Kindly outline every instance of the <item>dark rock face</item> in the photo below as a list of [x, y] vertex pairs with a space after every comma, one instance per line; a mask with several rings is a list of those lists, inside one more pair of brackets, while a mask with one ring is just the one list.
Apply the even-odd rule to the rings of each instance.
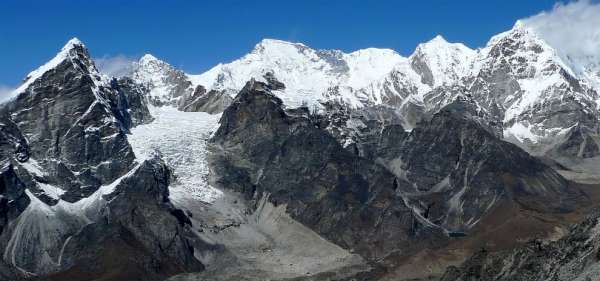
[[267, 83], [267, 87], [271, 90], [281, 90], [285, 89], [285, 85], [276, 78], [273, 72], [269, 72], [265, 73], [263, 77], [264, 77]]
[[599, 259], [598, 252], [600, 245], [598, 234], [599, 227], [598, 214], [591, 216], [583, 222], [572, 227], [569, 233], [558, 241], [546, 243], [535, 239], [516, 249], [495, 253], [489, 252], [484, 249], [475, 254], [459, 267], [450, 267], [440, 280], [445, 281], [509, 281], [550, 280], [555, 281], [580, 280], [584, 281], [597, 280], [600, 273]]
[[[8, 250], [0, 263], [0, 276], [8, 280], [32, 279], [41, 280], [87, 280], [90, 276], [103, 280], [161, 280], [178, 273], [203, 270], [203, 265], [195, 259], [191, 240], [189, 218], [174, 215], [184, 213], [172, 205], [168, 198], [168, 187], [172, 173], [158, 155], [138, 165], [127, 174], [114, 183], [112, 188], [106, 186], [90, 197], [87, 202], [72, 204], [62, 201], [51, 208], [30, 193], [25, 194], [25, 185], [19, 182], [10, 168], [3, 168], [0, 177], [2, 192], [2, 220], [10, 223], [0, 235], [0, 245]], [[7, 209], [3, 198], [9, 199]]]
[[[81, 44], [74, 44], [71, 48], [62, 51], [66, 58], [56, 66], [31, 83], [27, 89], [1, 109], [3, 113], [9, 115], [28, 142], [29, 146], [29, 155], [48, 171], [49, 177], [46, 181], [61, 187], [67, 191], [62, 198], [71, 201], [75, 201], [90, 194], [103, 184], [111, 182], [131, 168], [134, 156], [126, 138], [125, 131], [137, 121], [125, 107], [130, 102], [135, 105], [135, 94], [120, 86], [116, 92], [108, 84], [103, 83], [85, 47]], [[143, 104], [137, 104], [141, 106], [135, 112], [144, 112]]]
[[135, 126], [151, 122], [153, 119], [148, 108], [147, 94], [148, 90], [144, 86], [137, 84], [130, 78], [125, 77], [123, 78], [116, 79], [111, 80], [111, 87], [114, 89], [115, 93], [110, 96], [111, 106], [113, 113], [123, 126], [127, 130]]
[[214, 172], [212, 181], [219, 186], [227, 187], [242, 193], [249, 199], [257, 200], [266, 195], [273, 204], [285, 204], [291, 216], [342, 247], [354, 249], [365, 256], [372, 258], [383, 257], [394, 251], [405, 253], [411, 252], [411, 241], [422, 241], [422, 246], [435, 238], [442, 242], [442, 233], [437, 229], [421, 223], [396, 192], [402, 186], [409, 186], [406, 182], [396, 178], [382, 167], [345, 149], [326, 131], [318, 127], [306, 109], [284, 111], [281, 100], [269, 92], [268, 84], [251, 81], [238, 95], [230, 107], [226, 109], [220, 122], [221, 126], [211, 140], [212, 151], [211, 168]]
[[14, 170], [12, 165], [8, 162], [0, 163], [0, 189], [0, 234], [6, 225], [24, 211], [29, 203], [29, 199], [25, 194], [25, 186], [18, 177]]
[[412, 203], [420, 208], [429, 220], [451, 231], [466, 231], [473, 226], [493, 207], [506, 200], [511, 200], [535, 209], [558, 212], [573, 209], [573, 203], [583, 199], [582, 193], [578, 190], [567, 189], [567, 182], [556, 172], [514, 145], [500, 140], [497, 135], [499, 131], [497, 127], [485, 121], [469, 101], [459, 99], [435, 114], [431, 120], [420, 124], [400, 145], [401, 149], [389, 151], [380, 156], [385, 166], [399, 177], [412, 183], [412, 189], [403, 191]]
[[223, 112], [232, 102], [232, 97], [224, 91], [220, 91], [212, 90], [206, 93], [206, 89], [199, 84], [194, 91], [183, 95], [178, 102], [178, 109], [182, 111], [191, 112], [206, 112], [210, 114], [215, 114]]
[[450, 233], [466, 233], [497, 206], [510, 202], [545, 213], [571, 211], [580, 202], [586, 201], [581, 190], [569, 187], [567, 181], [553, 170], [515, 145], [502, 141], [502, 124], [468, 95], [458, 95], [453, 102], [442, 108], [433, 116], [422, 121], [410, 132], [405, 132], [402, 126], [402, 117], [395, 112], [388, 112], [373, 108], [353, 110], [329, 104], [324, 115], [314, 117], [319, 127], [325, 128], [348, 151], [357, 156], [368, 159], [382, 165], [399, 178], [412, 184], [406, 186], [400, 185], [399, 192], [410, 206], [431, 223], [440, 226]]
[[11, 158], [20, 162], [26, 162], [29, 158], [29, 147], [27, 141], [23, 136], [17, 125], [7, 116], [0, 116], [0, 161], [4, 161]]
[[402, 117], [398, 115], [397, 110], [386, 106], [375, 106], [352, 110], [336, 104], [330, 103], [326, 104], [324, 114], [316, 115], [312, 117], [320, 128], [325, 128], [344, 148], [358, 156], [375, 161], [382, 155], [389, 155], [388, 150], [393, 150], [400, 147], [397, 144], [401, 143], [408, 134], [407, 134], [402, 126]]

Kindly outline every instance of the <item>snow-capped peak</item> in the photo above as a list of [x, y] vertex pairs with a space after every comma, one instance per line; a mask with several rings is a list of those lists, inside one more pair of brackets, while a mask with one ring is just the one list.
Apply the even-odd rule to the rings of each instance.
[[434, 44], [449, 44], [449, 43], [442, 35], [438, 34], [432, 39], [427, 43]]
[[[346, 54], [338, 50], [316, 50], [300, 43], [295, 43], [272, 39], [264, 39], [256, 45], [252, 52], [237, 60], [227, 64], [218, 65], [210, 70], [200, 75], [190, 75], [192, 82], [204, 86], [209, 90], [223, 90], [233, 95], [242, 88], [249, 79], [253, 78], [260, 81], [264, 81], [264, 75], [268, 72], [273, 73], [275, 78], [286, 85], [286, 90], [278, 94], [288, 106], [296, 106], [307, 103], [312, 104], [332, 98], [323, 96], [333, 87], [347, 87], [355, 89], [367, 86], [375, 80], [381, 79], [392, 70], [395, 65], [406, 59], [390, 49], [380, 49], [372, 48], [360, 50]], [[355, 97], [337, 93], [334, 98], [359, 107]]]
[[[23, 83], [16, 89], [14, 91], [12, 95], [15, 96], [20, 93], [25, 92], [30, 85], [35, 81], [41, 77], [48, 71], [54, 69], [64, 61], [68, 59], [72, 60], [74, 57], [79, 57], [92, 67], [90, 70], [97, 72], [90, 59], [84, 44], [80, 40], [76, 38], [72, 38], [62, 47], [60, 52], [53, 58], [43, 65], [34, 70], [27, 75]], [[77, 52], [77, 49], [82, 50], [82, 53]]]
[[73, 37], [63, 46], [62, 51], [67, 51], [77, 46], [86, 48], [82, 41], [75, 37]]
[[141, 64], [147, 64], [153, 62], [163, 62], [151, 54], [145, 54], [139, 59], [138, 63]]
[[256, 44], [252, 52], [271, 52], [280, 49], [284, 48], [288, 48], [299, 49], [308, 48], [307, 46], [301, 43], [297, 43], [275, 39], [264, 38], [260, 42]]
[[414, 70], [421, 75], [423, 83], [427, 84], [433, 87], [455, 83], [470, 72], [471, 66], [477, 55], [477, 51], [471, 49], [461, 43], [450, 43], [444, 39], [441, 35], [438, 35], [426, 43], [419, 44], [409, 59]]
[[191, 84], [188, 80], [188, 77], [181, 71], [176, 69], [169, 64], [161, 60], [150, 54], [144, 54], [134, 66], [133, 72], [131, 76], [138, 83], [142, 84], [150, 89], [150, 96], [160, 103], [169, 103], [175, 98], [180, 96], [191, 89], [188, 89]]
[[351, 53], [342, 55], [348, 66], [348, 78], [347, 82], [348, 86], [356, 89], [365, 87], [374, 82], [382, 78], [392, 70], [398, 64], [406, 60], [406, 59], [393, 50], [387, 49], [368, 48], [355, 51]]

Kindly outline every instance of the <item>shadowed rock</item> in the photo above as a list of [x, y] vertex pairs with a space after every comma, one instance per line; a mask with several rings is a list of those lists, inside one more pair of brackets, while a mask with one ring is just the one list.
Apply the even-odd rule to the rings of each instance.
[[414, 245], [411, 241], [422, 241], [421, 247], [436, 240], [443, 241], [441, 231], [420, 221], [397, 193], [398, 186], [409, 186], [406, 182], [396, 178], [382, 167], [366, 159], [359, 157], [343, 148], [330, 134], [313, 123], [306, 109], [284, 111], [280, 99], [270, 93], [268, 85], [250, 80], [223, 114], [219, 128], [211, 140], [213, 181], [217, 185], [243, 193], [247, 199], [256, 201], [267, 194], [274, 205], [285, 204], [290, 215], [333, 242], [370, 258], [383, 257], [395, 251], [409, 253]]

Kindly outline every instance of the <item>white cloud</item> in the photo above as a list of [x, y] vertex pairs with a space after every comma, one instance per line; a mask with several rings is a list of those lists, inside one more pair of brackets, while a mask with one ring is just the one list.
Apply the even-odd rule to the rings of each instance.
[[13, 91], [16, 90], [12, 87], [11, 87], [4, 85], [0, 85], [0, 103], [4, 102], [8, 100], [13, 97]]
[[132, 71], [134, 66], [137, 61], [136, 59], [123, 55], [119, 55], [115, 56], [106, 56], [99, 58], [94, 59], [96, 65], [99, 71], [105, 74], [110, 76], [119, 77], [124, 76], [128, 74]]
[[561, 53], [561, 55], [569, 57], [576, 60], [586, 59], [589, 63], [591, 58], [594, 63], [600, 63], [600, 3], [587, 0], [566, 3], [568, 4], [558, 3], [550, 10], [522, 20], [526, 26], [535, 30], [538, 35]]

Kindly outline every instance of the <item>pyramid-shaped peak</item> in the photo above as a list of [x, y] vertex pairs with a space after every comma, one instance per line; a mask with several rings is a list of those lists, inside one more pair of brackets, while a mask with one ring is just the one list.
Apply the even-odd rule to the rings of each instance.
[[25, 91], [29, 86], [32, 83], [47, 72], [55, 68], [66, 60], [72, 61], [77, 59], [81, 61], [89, 67], [89, 71], [96, 73], [97, 71], [90, 58], [84, 44], [78, 38], [72, 38], [64, 45], [60, 52], [55, 55], [56, 56], [43, 65], [34, 70], [27, 75], [22, 85], [15, 90], [15, 93], [20, 93]]
[[465, 50], [471, 50], [470, 48], [465, 45], [461, 43], [452, 43], [448, 41], [441, 35], [436, 35], [435, 37], [428, 41], [424, 43], [419, 44], [417, 48], [417, 49], [430, 48], [428, 49], [435, 48], [459, 48]]
[[451, 43], [446, 40], [442, 35], [438, 35], [426, 42], [418, 45], [415, 51], [411, 56], [412, 57], [419, 55], [433, 55], [445, 57], [450, 57], [458, 55], [462, 57], [464, 56], [468, 57], [472, 57], [475, 55], [476, 51], [461, 43]]
[[68, 41], [64, 46], [62, 49], [63, 50], [68, 50], [73, 48], [77, 46], [85, 47], [85, 46], [82, 41], [75, 37], [74, 37]]
[[443, 43], [447, 44], [449, 43], [443, 36], [438, 34], [434, 38], [429, 41], [429, 43]]
[[146, 63], [156, 61], [160, 61], [160, 60], [151, 54], [147, 53], [140, 58], [139, 62], [143, 64], [144, 63]]

